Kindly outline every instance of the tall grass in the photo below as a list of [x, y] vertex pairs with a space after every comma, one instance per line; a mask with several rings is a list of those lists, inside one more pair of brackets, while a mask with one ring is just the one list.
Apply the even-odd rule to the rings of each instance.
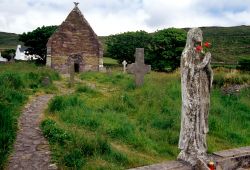
[[[52, 148], [54, 148], [53, 157], [56, 162], [62, 167], [73, 167], [77, 169], [124, 169], [159, 162], [165, 160], [175, 159], [178, 153], [178, 143], [180, 127], [181, 99], [180, 77], [178, 72], [169, 74], [152, 72], [145, 77], [145, 84], [139, 88], [135, 88], [132, 76], [115, 72], [111, 74], [87, 72], [79, 76], [86, 82], [95, 84], [98, 90], [103, 95], [87, 95], [91, 93], [85, 85], [76, 88], [77, 90], [75, 94], [57, 97], [50, 103], [46, 121], [52, 119], [56, 125], [73, 137], [67, 145], [56, 144], [49, 138]], [[249, 145], [250, 141], [250, 126], [249, 122], [250, 104], [250, 90], [246, 89], [236, 96], [226, 96], [221, 93], [220, 89], [215, 86], [211, 95], [211, 109], [209, 119], [210, 132], [208, 138], [209, 152], [241, 146]], [[104, 141], [104, 147], [115, 150], [116, 155], [112, 154], [101, 154], [96, 145], [96, 141], [100, 136]], [[229, 71], [225, 70], [219, 72], [215, 71], [215, 77], [219, 74], [223, 77], [228, 75]], [[69, 159], [72, 164], [66, 164], [65, 157], [69, 158], [68, 154], [72, 157]], [[90, 146], [83, 141], [90, 141], [94, 146]], [[84, 154], [85, 150], [91, 154]], [[94, 149], [89, 152], [89, 147]], [[55, 105], [59, 108], [54, 109]], [[47, 130], [43, 130], [45, 134]]]
[[59, 78], [59, 75], [56, 73], [43, 67], [37, 67], [33, 64], [21, 63], [12, 64], [0, 65], [0, 169], [3, 169], [6, 162], [8, 156], [11, 150], [16, 136], [17, 126], [17, 121], [21, 111], [22, 107], [28, 99], [28, 96], [32, 94], [39, 89], [40, 91], [42, 87], [41, 79], [45, 76], [47, 76], [54, 80]]
[[238, 70], [232, 69], [218, 68], [214, 70], [215, 72], [213, 84], [214, 86], [219, 87], [234, 85], [237, 85], [250, 84], [250, 76], [249, 72], [243, 72]]

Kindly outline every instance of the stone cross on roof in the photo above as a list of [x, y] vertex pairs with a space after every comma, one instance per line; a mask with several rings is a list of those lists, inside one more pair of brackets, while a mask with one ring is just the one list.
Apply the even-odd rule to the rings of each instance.
[[74, 2], [76, 8], [78, 6], [79, 2]]
[[137, 87], [140, 86], [142, 86], [144, 81], [144, 75], [150, 72], [151, 70], [151, 66], [149, 65], [145, 65], [144, 62], [144, 48], [136, 48], [135, 57], [135, 63], [133, 63], [128, 65], [128, 73], [136, 75], [135, 76], [135, 83]]

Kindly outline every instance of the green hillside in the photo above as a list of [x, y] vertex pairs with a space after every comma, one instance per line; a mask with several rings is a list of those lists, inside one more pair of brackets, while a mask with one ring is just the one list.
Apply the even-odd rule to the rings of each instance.
[[5, 49], [16, 49], [17, 44], [22, 44], [22, 43], [18, 41], [18, 34], [12, 33], [10, 33], [0, 32], [0, 51], [3, 51]]
[[235, 27], [204, 27], [202, 28], [204, 35], [204, 39], [212, 43], [212, 47], [211, 51], [213, 56], [214, 61], [216, 61], [237, 62], [239, 58], [245, 56], [243, 57], [249, 56], [250, 58], [250, 26], [239, 26]]
[[[238, 61], [239, 57], [250, 57], [250, 26], [237, 26], [235, 27], [202, 27], [202, 28], [204, 35], [204, 40], [212, 43], [212, 47], [211, 51], [213, 55], [213, 61], [216, 62], [230, 62], [234, 63]], [[18, 34], [0, 32], [0, 51], [4, 49], [10, 48], [14, 48], [15, 49], [17, 44], [22, 44], [22, 43], [18, 41]], [[108, 37], [104, 36], [100, 36], [101, 43], [105, 44], [106, 38]], [[104, 45], [104, 49], [106, 49], [106, 46]], [[187, 28], [184, 30], [188, 30]]]

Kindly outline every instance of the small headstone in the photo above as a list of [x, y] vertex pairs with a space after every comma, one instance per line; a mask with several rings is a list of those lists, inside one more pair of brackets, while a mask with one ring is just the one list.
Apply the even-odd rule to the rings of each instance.
[[42, 81], [42, 86], [47, 87], [51, 84], [51, 81], [49, 77], [47, 76], [43, 78]]
[[151, 70], [151, 66], [149, 65], [144, 64], [144, 48], [136, 48], [135, 57], [135, 63], [129, 64], [127, 68], [128, 69], [128, 73], [136, 75], [135, 76], [135, 83], [137, 87], [142, 86], [144, 81], [144, 75], [150, 72]]
[[106, 72], [108, 76], [112, 76], [112, 70], [109, 66], [109, 69], [108, 67]]
[[127, 63], [125, 59], [122, 63], [123, 67], [123, 73], [126, 73], [126, 69]]
[[74, 76], [75, 72], [74, 65], [71, 65], [69, 68], [70, 78], [70, 82], [69, 83], [70, 87], [73, 87], [74, 85]]
[[11, 60], [10, 58], [9, 62], [12, 63], [14, 63], [15, 62], [14, 57], [15, 55], [12, 53], [10, 53]]

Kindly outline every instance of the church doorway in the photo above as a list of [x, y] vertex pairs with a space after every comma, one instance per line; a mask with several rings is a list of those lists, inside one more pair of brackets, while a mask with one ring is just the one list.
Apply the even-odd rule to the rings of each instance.
[[80, 69], [79, 63], [74, 63], [74, 69], [75, 73], [79, 73], [80, 71], [79, 67]]

